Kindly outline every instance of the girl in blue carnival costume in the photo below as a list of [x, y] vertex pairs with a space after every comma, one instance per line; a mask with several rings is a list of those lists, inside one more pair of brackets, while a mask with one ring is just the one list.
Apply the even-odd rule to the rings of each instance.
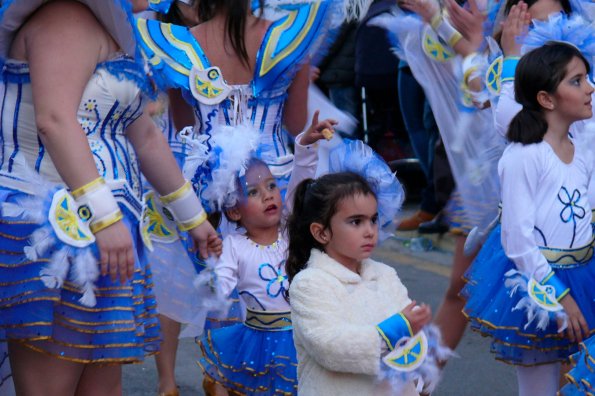
[[187, 229], [206, 257], [208, 240], [216, 235], [189, 184], [185, 182], [161, 133], [143, 110], [145, 95], [151, 91], [145, 82], [143, 65], [135, 45], [130, 4], [125, 1], [56, 1], [47, 3], [38, 1], [5, 1], [0, 9], [2, 98], [2, 155], [0, 159], [0, 193], [2, 203], [0, 221], [0, 279], [0, 339], [8, 341], [10, 358], [17, 392], [25, 394], [117, 394], [121, 392], [121, 363], [141, 362], [145, 355], [158, 351], [159, 329], [151, 287], [151, 273], [141, 244], [146, 238], [146, 209], [142, 200], [141, 171], [160, 194], [159, 200], [182, 229]]
[[[223, 253], [213, 268], [203, 271], [196, 282], [200, 290], [206, 288], [205, 299], [213, 298], [213, 307], [217, 306], [218, 295], [225, 300], [236, 287], [246, 310], [244, 323], [218, 329], [208, 329], [202, 339], [198, 341], [204, 356], [199, 362], [204, 374], [203, 386], [208, 394], [295, 394], [297, 390], [296, 377], [296, 355], [292, 339], [292, 330], [286, 291], [288, 287], [285, 270], [285, 261], [287, 257], [287, 236], [282, 229], [284, 218], [291, 210], [291, 200], [283, 207], [280, 191], [268, 167], [262, 161], [252, 158], [245, 165], [245, 169], [235, 174], [234, 191], [236, 198], [225, 203], [224, 213], [229, 220], [246, 231], [228, 235], [224, 240]], [[309, 129], [296, 138], [294, 167], [286, 194], [291, 198], [295, 185], [304, 178], [313, 177], [316, 171], [318, 142], [323, 136], [321, 132], [325, 129], [331, 132], [335, 123], [331, 120], [319, 121], [316, 113]], [[215, 279], [216, 291], [210, 295], [211, 279]]]
[[592, 117], [591, 96], [593, 89], [588, 80], [589, 64], [575, 47], [561, 43], [551, 43], [527, 53], [520, 61], [515, 74], [515, 97], [523, 107], [511, 122], [508, 134], [509, 144], [499, 164], [499, 172], [502, 189], [502, 208], [501, 225], [494, 229], [466, 276], [468, 282], [461, 294], [467, 299], [464, 312], [469, 317], [473, 329], [493, 337], [492, 350], [500, 360], [516, 365], [520, 395], [554, 395], [558, 387], [560, 363], [577, 350], [577, 343], [591, 335], [595, 326], [595, 309], [593, 305], [592, 279], [595, 275], [595, 264], [593, 260], [593, 235], [587, 191], [593, 169], [593, 156], [587, 148], [575, 143], [568, 133], [571, 123]]

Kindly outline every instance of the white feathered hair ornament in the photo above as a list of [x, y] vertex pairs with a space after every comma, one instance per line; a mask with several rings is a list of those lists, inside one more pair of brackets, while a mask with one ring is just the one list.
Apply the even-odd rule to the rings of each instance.
[[233, 207], [237, 203], [239, 196], [237, 185], [237, 178], [244, 175], [248, 162], [256, 153], [259, 146], [260, 132], [250, 125], [240, 124], [235, 126], [219, 126], [210, 133], [192, 137], [190, 128], [181, 131], [183, 141], [187, 144], [188, 152], [183, 169], [184, 176], [191, 181], [195, 190], [202, 201], [203, 207], [210, 213]]

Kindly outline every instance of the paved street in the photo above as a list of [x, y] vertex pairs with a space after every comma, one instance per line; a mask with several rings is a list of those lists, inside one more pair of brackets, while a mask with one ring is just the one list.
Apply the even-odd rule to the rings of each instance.
[[[376, 250], [375, 258], [395, 267], [403, 282], [408, 288], [413, 299], [429, 303], [435, 311], [447, 286], [452, 256], [452, 239], [447, 236], [440, 238], [431, 238], [434, 248], [430, 251], [415, 252], [410, 249], [410, 239], [418, 235], [412, 232], [387, 241]], [[492, 396], [515, 395], [516, 385], [514, 370], [511, 366], [495, 361], [489, 352], [489, 340], [468, 331], [457, 350], [458, 357], [451, 360], [445, 369], [443, 379], [433, 396], [469, 396], [473, 395]], [[177, 375], [182, 395], [203, 395], [201, 387], [201, 374], [196, 362], [200, 350], [192, 340], [186, 339], [181, 342], [178, 354]], [[157, 387], [157, 375], [153, 359], [149, 359], [142, 365], [126, 366], [124, 370], [124, 394], [134, 396], [155, 395]], [[417, 246], [427, 241], [413, 240], [413, 247]]]

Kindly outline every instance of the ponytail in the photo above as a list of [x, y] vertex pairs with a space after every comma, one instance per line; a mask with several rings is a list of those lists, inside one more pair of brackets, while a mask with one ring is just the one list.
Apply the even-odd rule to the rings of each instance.
[[286, 263], [286, 271], [289, 283], [291, 283], [296, 274], [305, 268], [310, 256], [311, 248], [323, 249], [319, 242], [315, 240], [310, 231], [310, 223], [305, 221], [304, 208], [305, 195], [310, 185], [315, 182], [311, 179], [305, 179], [297, 186], [294, 197], [294, 202], [293, 211], [289, 217], [287, 224], [287, 231], [289, 236], [288, 257]]
[[544, 136], [547, 131], [548, 125], [541, 111], [523, 107], [520, 112], [516, 114], [510, 123], [507, 135], [507, 139], [511, 142], [517, 142], [525, 145], [527, 144], [538, 143], [542, 141]]

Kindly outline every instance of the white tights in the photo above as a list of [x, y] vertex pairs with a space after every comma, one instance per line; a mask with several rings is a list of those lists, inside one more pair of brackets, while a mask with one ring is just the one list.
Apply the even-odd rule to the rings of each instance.
[[559, 389], [560, 367], [560, 363], [555, 363], [549, 364], [528, 367], [516, 366], [516, 370], [518, 382], [519, 396], [555, 396], [558, 389]]

